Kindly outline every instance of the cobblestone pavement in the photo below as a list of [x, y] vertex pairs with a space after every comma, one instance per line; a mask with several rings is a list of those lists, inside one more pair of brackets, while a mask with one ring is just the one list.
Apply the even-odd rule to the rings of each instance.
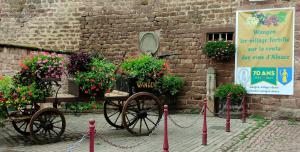
[[[66, 152], [68, 148], [72, 144], [79, 140], [82, 136], [83, 132], [87, 131], [88, 121], [91, 117], [96, 120], [96, 125], [97, 135], [95, 139], [95, 152], [102, 152], [161, 152], [163, 143], [163, 119], [160, 124], [150, 136], [144, 137], [136, 137], [132, 135], [125, 130], [116, 130], [108, 125], [105, 120], [103, 114], [88, 114], [79, 116], [70, 115], [66, 115], [67, 129], [63, 137], [62, 141], [56, 143], [41, 145], [37, 145], [31, 142], [29, 138], [21, 136], [15, 131], [11, 125], [8, 125], [4, 128], [0, 129], [0, 152]], [[190, 128], [186, 129], [180, 128], [170, 121], [168, 121], [169, 127], [169, 143], [171, 152], [192, 152], [211, 151], [215, 151], [223, 144], [239, 134], [252, 124], [247, 123], [241, 123], [241, 120], [236, 119], [231, 121], [231, 132], [224, 132], [225, 119], [213, 117], [207, 117], [208, 131], [208, 145], [206, 146], [201, 145], [202, 141], [202, 121], [203, 117], [195, 114], [177, 114], [171, 116], [176, 123], [186, 126], [194, 122], [196, 123]], [[87, 138], [81, 143], [73, 148], [71, 152], [84, 152], [88, 151], [89, 142]], [[108, 140], [117, 145], [126, 146], [138, 145], [137, 147], [129, 149], [123, 149], [112, 146], [102, 140], [99, 136], [100, 133]]]
[[284, 120], [275, 120], [270, 122], [270, 124], [263, 128], [256, 131], [254, 131], [254, 134], [240, 138], [242, 136], [239, 136], [239, 142], [231, 147], [225, 150], [224, 147], [231, 145], [233, 141], [226, 142], [219, 150], [220, 151], [237, 152], [299, 152], [300, 150], [300, 124], [299, 122]]

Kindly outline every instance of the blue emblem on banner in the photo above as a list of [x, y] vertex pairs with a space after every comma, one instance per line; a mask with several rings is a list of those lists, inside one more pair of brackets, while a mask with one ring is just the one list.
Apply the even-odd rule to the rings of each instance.
[[291, 82], [293, 76], [292, 73], [292, 68], [290, 67], [281, 67], [283, 68], [278, 68], [278, 80], [281, 84], [285, 85], [289, 83], [290, 82]]

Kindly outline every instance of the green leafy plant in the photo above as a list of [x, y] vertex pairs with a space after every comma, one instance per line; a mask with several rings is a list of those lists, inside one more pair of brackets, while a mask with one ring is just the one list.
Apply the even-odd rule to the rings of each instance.
[[113, 81], [115, 78], [115, 73], [116, 67], [114, 64], [102, 59], [96, 58], [92, 58], [92, 60], [90, 64], [92, 70], [84, 72], [80, 72], [75, 75], [75, 82], [80, 86], [80, 90], [85, 94], [89, 95], [92, 99], [98, 95], [103, 96], [105, 91], [109, 89], [113, 86]]
[[148, 55], [143, 55], [135, 57], [130, 57], [124, 60], [124, 62], [120, 64], [121, 70], [121, 72], [127, 76], [129, 78], [134, 78], [141, 82], [148, 82], [154, 80], [154, 81], [162, 77], [167, 71], [168, 66], [165, 62], [164, 60], [158, 59]]
[[44, 97], [44, 92], [38, 89], [37, 84], [35, 83], [30, 84], [32, 85], [25, 86], [18, 84], [14, 84], [14, 85], [11, 89], [9, 96], [8, 95], [6, 105], [9, 106], [7, 107], [12, 106], [17, 108], [25, 104], [29, 104], [34, 101], [38, 101], [43, 99]]
[[158, 86], [161, 86], [161, 91], [165, 94], [174, 96], [177, 95], [181, 88], [183, 87], [184, 83], [183, 79], [180, 77], [174, 75], [168, 74], [169, 75], [164, 75], [161, 80], [163, 81], [159, 81]]
[[231, 94], [231, 103], [233, 104], [237, 103], [237, 104], [241, 103], [242, 99], [243, 96], [247, 94], [247, 93], [246, 89], [242, 86], [238, 84], [223, 84], [218, 87], [217, 88], [215, 92], [215, 96], [221, 103], [226, 102], [227, 96], [230, 92]]
[[6, 103], [7, 101], [8, 96], [9, 98], [10, 91], [12, 87], [13, 86], [11, 77], [5, 76], [4, 77], [0, 76], [0, 127], [3, 127], [4, 126], [3, 121], [6, 119], [7, 115], [5, 108], [7, 103]]
[[211, 41], [213, 42], [208, 42], [204, 45], [203, 49], [203, 53], [209, 57], [210, 58], [216, 59], [222, 61], [228, 61], [233, 57], [235, 52], [235, 48], [234, 44], [230, 42], [220, 41]]
[[65, 106], [66, 109], [74, 110], [77, 111], [82, 112], [86, 110], [97, 109], [103, 109], [103, 104], [101, 103], [97, 103], [93, 101], [92, 102], [86, 103], [81, 102], [77, 103], [67, 103]]

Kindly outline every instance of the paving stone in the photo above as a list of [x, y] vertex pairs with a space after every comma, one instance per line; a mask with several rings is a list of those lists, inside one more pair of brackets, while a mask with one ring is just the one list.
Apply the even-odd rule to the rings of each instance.
[[[95, 151], [98, 152], [145, 152], [161, 152], [163, 143], [163, 119], [160, 124], [150, 136], [138, 137], [132, 135], [125, 130], [117, 130], [107, 124], [104, 118], [103, 114], [86, 114], [80, 116], [66, 115], [67, 129], [62, 139], [62, 141], [55, 143], [41, 145], [37, 145], [30, 142], [30, 138], [23, 137], [16, 132], [11, 125], [8, 125], [4, 128], [0, 129], [0, 151], [7, 152], [66, 152], [71, 145], [76, 142], [82, 137], [82, 133], [88, 131], [88, 121], [91, 117], [96, 120], [96, 125], [97, 135], [95, 139]], [[215, 151], [223, 144], [228, 141], [233, 137], [239, 134], [251, 125], [250, 123], [242, 123], [241, 120], [235, 119], [231, 121], [231, 132], [225, 132], [225, 119], [212, 117], [207, 117], [208, 131], [208, 146], [202, 146], [202, 121], [203, 117], [195, 114], [175, 114], [171, 116], [175, 122], [181, 125], [186, 126], [194, 122], [196, 123], [192, 127], [185, 129], [180, 128], [170, 121], [168, 121], [169, 127], [168, 127], [170, 151], [175, 152], [188, 152]], [[85, 152], [89, 150], [89, 141], [87, 139], [72, 149], [72, 152]], [[102, 140], [99, 136], [100, 133], [113, 143], [117, 145], [127, 146], [138, 145], [137, 147], [129, 149], [121, 149], [110, 145]]]

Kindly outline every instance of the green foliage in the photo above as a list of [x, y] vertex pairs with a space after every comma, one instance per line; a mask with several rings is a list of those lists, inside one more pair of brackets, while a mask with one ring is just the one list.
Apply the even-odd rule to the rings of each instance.
[[11, 106], [18, 107], [24, 104], [29, 104], [33, 101], [39, 101], [43, 99], [44, 97], [44, 93], [40, 90], [38, 88], [35, 82], [30, 85], [26, 86], [24, 86], [20, 84], [15, 84], [11, 89], [10, 95], [7, 98], [6, 106]]
[[162, 78], [162, 81], [158, 81], [160, 82], [156, 85], [160, 86], [161, 85], [162, 92], [166, 94], [172, 95], [176, 95], [180, 90], [183, 87], [184, 83], [183, 79], [180, 77], [169, 74], [168, 75], [164, 75]]
[[4, 126], [3, 121], [6, 119], [7, 115], [6, 110], [4, 109], [6, 105], [7, 99], [8, 98], [11, 91], [10, 91], [12, 87], [13, 86], [11, 77], [5, 76], [4, 77], [0, 76], [0, 127], [3, 127]]
[[115, 73], [116, 67], [114, 64], [102, 59], [96, 58], [92, 58], [92, 60], [90, 64], [92, 70], [84, 72], [80, 72], [75, 75], [75, 82], [80, 86], [80, 90], [91, 97], [91, 99], [95, 99], [93, 98], [98, 95], [102, 96], [106, 90], [110, 89], [113, 85], [113, 81], [115, 78]]
[[233, 43], [222, 41], [211, 41], [213, 42], [208, 42], [204, 45], [203, 52], [206, 55], [210, 58], [216, 59], [222, 61], [229, 61], [234, 55], [235, 51], [235, 47]]
[[242, 96], [246, 95], [247, 93], [246, 89], [242, 86], [238, 84], [222, 84], [216, 89], [215, 93], [215, 97], [221, 102], [226, 102], [227, 96], [230, 92], [232, 94], [231, 97], [231, 103], [241, 103], [242, 99]]
[[97, 109], [103, 109], [103, 104], [101, 103], [92, 102], [86, 103], [81, 102], [77, 103], [67, 103], [65, 106], [66, 110], [67, 109], [73, 110], [81, 112], [86, 110]]
[[152, 80], [156, 80], [162, 77], [164, 73], [165, 73], [167, 69], [167, 65], [165, 64], [164, 60], [154, 58], [154, 57], [147, 55], [140, 55], [142, 56], [134, 57], [130, 57], [125, 60], [120, 66], [123, 73], [124, 74], [129, 78], [135, 78], [142, 82], [148, 82]]
[[13, 86], [13, 82], [11, 77], [7, 76], [2, 77], [0, 76], [0, 106], [4, 103], [2, 102], [1, 101], [5, 99], [3, 98], [8, 98], [9, 94], [10, 96], [11, 89]]

